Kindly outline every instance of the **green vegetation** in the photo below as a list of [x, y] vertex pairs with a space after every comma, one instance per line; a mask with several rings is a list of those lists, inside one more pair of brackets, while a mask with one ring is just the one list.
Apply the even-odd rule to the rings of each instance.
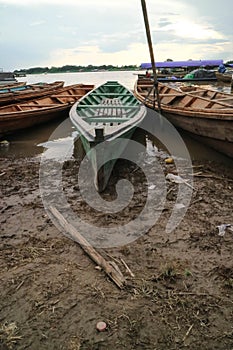
[[66, 66], [58, 67], [50, 67], [52, 68], [44, 67], [37, 67], [26, 69], [15, 70], [14, 73], [17, 74], [31, 74], [52, 73], [57, 73], [80, 72], [111, 71], [127, 71], [132, 70], [132, 71], [141, 69], [138, 66], [134, 65], [115, 66], [111, 65], [105, 65], [97, 66], [91, 65], [85, 66], [65, 65]]
[[[18, 75], [25, 74], [23, 75], [32, 74], [53, 73], [65, 73], [72, 72], [70, 73], [79, 72], [86, 72], [107, 71], [133, 71], [140, 70], [140, 66], [134, 65], [125, 65], [121, 66], [105, 65], [96, 66], [91, 64], [86, 66], [77, 65], [79, 66], [73, 65], [67, 65], [60, 67], [56, 67], [52, 66], [51, 68], [45, 67], [32, 67], [34, 68], [16, 70], [15, 69], [14, 74]], [[226, 64], [233, 64], [233, 60], [229, 60], [231, 61], [226, 62]], [[166, 61], [172, 61], [174, 60], [168, 58]]]

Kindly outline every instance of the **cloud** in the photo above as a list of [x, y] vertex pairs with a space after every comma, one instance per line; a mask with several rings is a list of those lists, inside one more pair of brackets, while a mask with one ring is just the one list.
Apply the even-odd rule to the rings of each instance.
[[141, 61], [145, 61], [146, 54], [148, 49], [146, 44], [134, 43], [124, 50], [120, 50], [116, 52], [106, 52], [101, 50], [99, 46], [80, 46], [76, 48], [70, 49], [58, 49], [51, 52], [50, 57], [46, 62], [49, 62], [49, 66], [63, 66], [65, 61], [66, 64], [85, 65], [85, 66], [89, 64], [98, 65], [109, 64], [122, 66], [123, 65], [131, 64], [140, 65]]
[[[122, 8], [122, 5], [127, 6], [126, 2], [124, 0], [120, 0], [112, 2], [108, 0], [98, 0], [98, 2], [95, 0], [65, 0], [67, 1], [61, 0], [0, 0], [0, 4], [13, 5], [22, 6], [20, 7], [27, 6], [40, 6], [47, 5], [58, 6], [56, 5], [63, 6], [74, 6], [79, 7], [94, 6], [94, 7], [98, 6], [99, 8], [103, 6], [104, 7], [113, 7]], [[133, 2], [131, 4], [133, 7]]]
[[[0, 39], [1, 65], [6, 69], [24, 68], [43, 65], [56, 65], [75, 64], [79, 61], [86, 65], [90, 63], [113, 64], [118, 64], [122, 65], [127, 63], [138, 64], [149, 59], [145, 28], [140, 1], [130, 0], [111, 1], [107, 0], [9, 0], [0, 0], [1, 19], [0, 24]], [[193, 2], [186, 0], [165, 0], [161, 3], [155, 4], [154, 0], [147, 0], [147, 7], [152, 37], [158, 60], [163, 60], [169, 58], [178, 59], [195, 58], [214, 58], [218, 55], [227, 60], [232, 58], [233, 37], [231, 30], [231, 10], [233, 5], [226, 0], [212, 6], [209, 0], [197, 0]], [[216, 45], [216, 52], [214, 57], [214, 49]]]
[[212, 28], [211, 28], [206, 25], [199, 24], [194, 22], [187, 19], [183, 19], [185, 20], [180, 20], [179, 22], [171, 23], [159, 29], [160, 31], [164, 31], [174, 33], [172, 34], [182, 38], [191, 38], [204, 40], [209, 39], [222, 39], [223, 35]]
[[41, 21], [36, 21], [29, 24], [31, 26], [38, 26], [42, 25], [46, 23], [44, 20], [39, 20]]

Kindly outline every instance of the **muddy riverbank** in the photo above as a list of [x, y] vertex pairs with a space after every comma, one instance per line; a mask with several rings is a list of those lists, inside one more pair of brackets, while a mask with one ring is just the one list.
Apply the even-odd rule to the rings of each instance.
[[[24, 158], [0, 158], [1, 223], [0, 292], [0, 349], [92, 350], [97, 349], [131, 350], [205, 349], [232, 350], [233, 346], [233, 232], [228, 228], [224, 235], [220, 236], [217, 226], [223, 224], [233, 224], [233, 208], [232, 195], [233, 179], [232, 168], [209, 162], [194, 162], [194, 188], [190, 206], [181, 224], [171, 233], [165, 233], [165, 226], [175, 200], [177, 184], [169, 183], [166, 204], [158, 221], [147, 233], [132, 243], [115, 248], [98, 250], [108, 260], [114, 261], [126, 278], [126, 286], [121, 290], [98, 268], [75, 242], [67, 238], [56, 228], [44, 209], [39, 190], [39, 177], [40, 157]], [[69, 203], [85, 220], [111, 226], [119, 217], [113, 215], [93, 214], [81, 200], [77, 181], [78, 161], [70, 160], [63, 169], [63, 184]], [[127, 221], [127, 215], [137, 215], [143, 204], [141, 187], [143, 183], [137, 169], [129, 172], [124, 163], [120, 163], [116, 175], [134, 177], [139, 184], [138, 196], [135, 200], [138, 204], [122, 214], [121, 219]], [[97, 331], [96, 323], [103, 320], [108, 326], [104, 332]], [[109, 188], [104, 195], [109, 200], [113, 199], [115, 194]], [[173, 171], [173, 165], [167, 165], [160, 159], [163, 169]], [[132, 274], [126, 268], [127, 264]]]

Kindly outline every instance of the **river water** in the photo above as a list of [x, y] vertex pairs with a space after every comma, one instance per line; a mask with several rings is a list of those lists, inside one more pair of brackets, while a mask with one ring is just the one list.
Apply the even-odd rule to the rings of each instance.
[[[61, 120], [55, 121], [23, 131], [13, 135], [7, 136], [6, 139], [9, 143], [8, 147], [4, 146], [0, 146], [0, 157], [28, 157], [40, 155], [44, 151], [44, 146], [47, 148], [56, 145], [57, 149], [73, 134], [74, 130], [67, 115], [67, 118], [62, 125], [62, 131], [58, 128], [61, 123]], [[30, 75], [17, 79], [20, 81], [25, 81], [29, 84], [41, 82], [45, 82], [64, 81], [66, 85], [81, 83], [88, 84], [93, 84], [97, 86], [109, 80], [115, 80], [132, 90], [136, 81], [138, 72], [124, 71], [109, 72], [103, 71], [105, 72], [75, 73], [51, 74]], [[192, 160], [205, 160], [216, 161], [220, 163], [225, 163], [229, 164], [230, 160], [226, 157], [193, 139], [186, 133], [182, 131], [179, 131], [180, 135], [184, 142], [188, 150]], [[230, 92], [230, 87], [222, 84], [214, 83], [210, 85], [215, 89], [222, 91]], [[147, 144], [149, 148], [153, 147], [157, 147], [156, 142], [149, 140]]]

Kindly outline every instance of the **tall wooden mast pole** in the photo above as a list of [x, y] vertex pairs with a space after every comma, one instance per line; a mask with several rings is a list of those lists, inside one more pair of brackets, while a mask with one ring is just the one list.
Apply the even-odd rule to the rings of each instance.
[[158, 89], [158, 85], [156, 68], [154, 56], [152, 43], [150, 31], [149, 22], [147, 13], [146, 2], [145, 0], [141, 0], [142, 9], [143, 13], [145, 26], [146, 30], [147, 38], [149, 49], [151, 61], [152, 69], [153, 71], [154, 85], [156, 93], [158, 108], [159, 113], [161, 113], [161, 107], [159, 94]]

